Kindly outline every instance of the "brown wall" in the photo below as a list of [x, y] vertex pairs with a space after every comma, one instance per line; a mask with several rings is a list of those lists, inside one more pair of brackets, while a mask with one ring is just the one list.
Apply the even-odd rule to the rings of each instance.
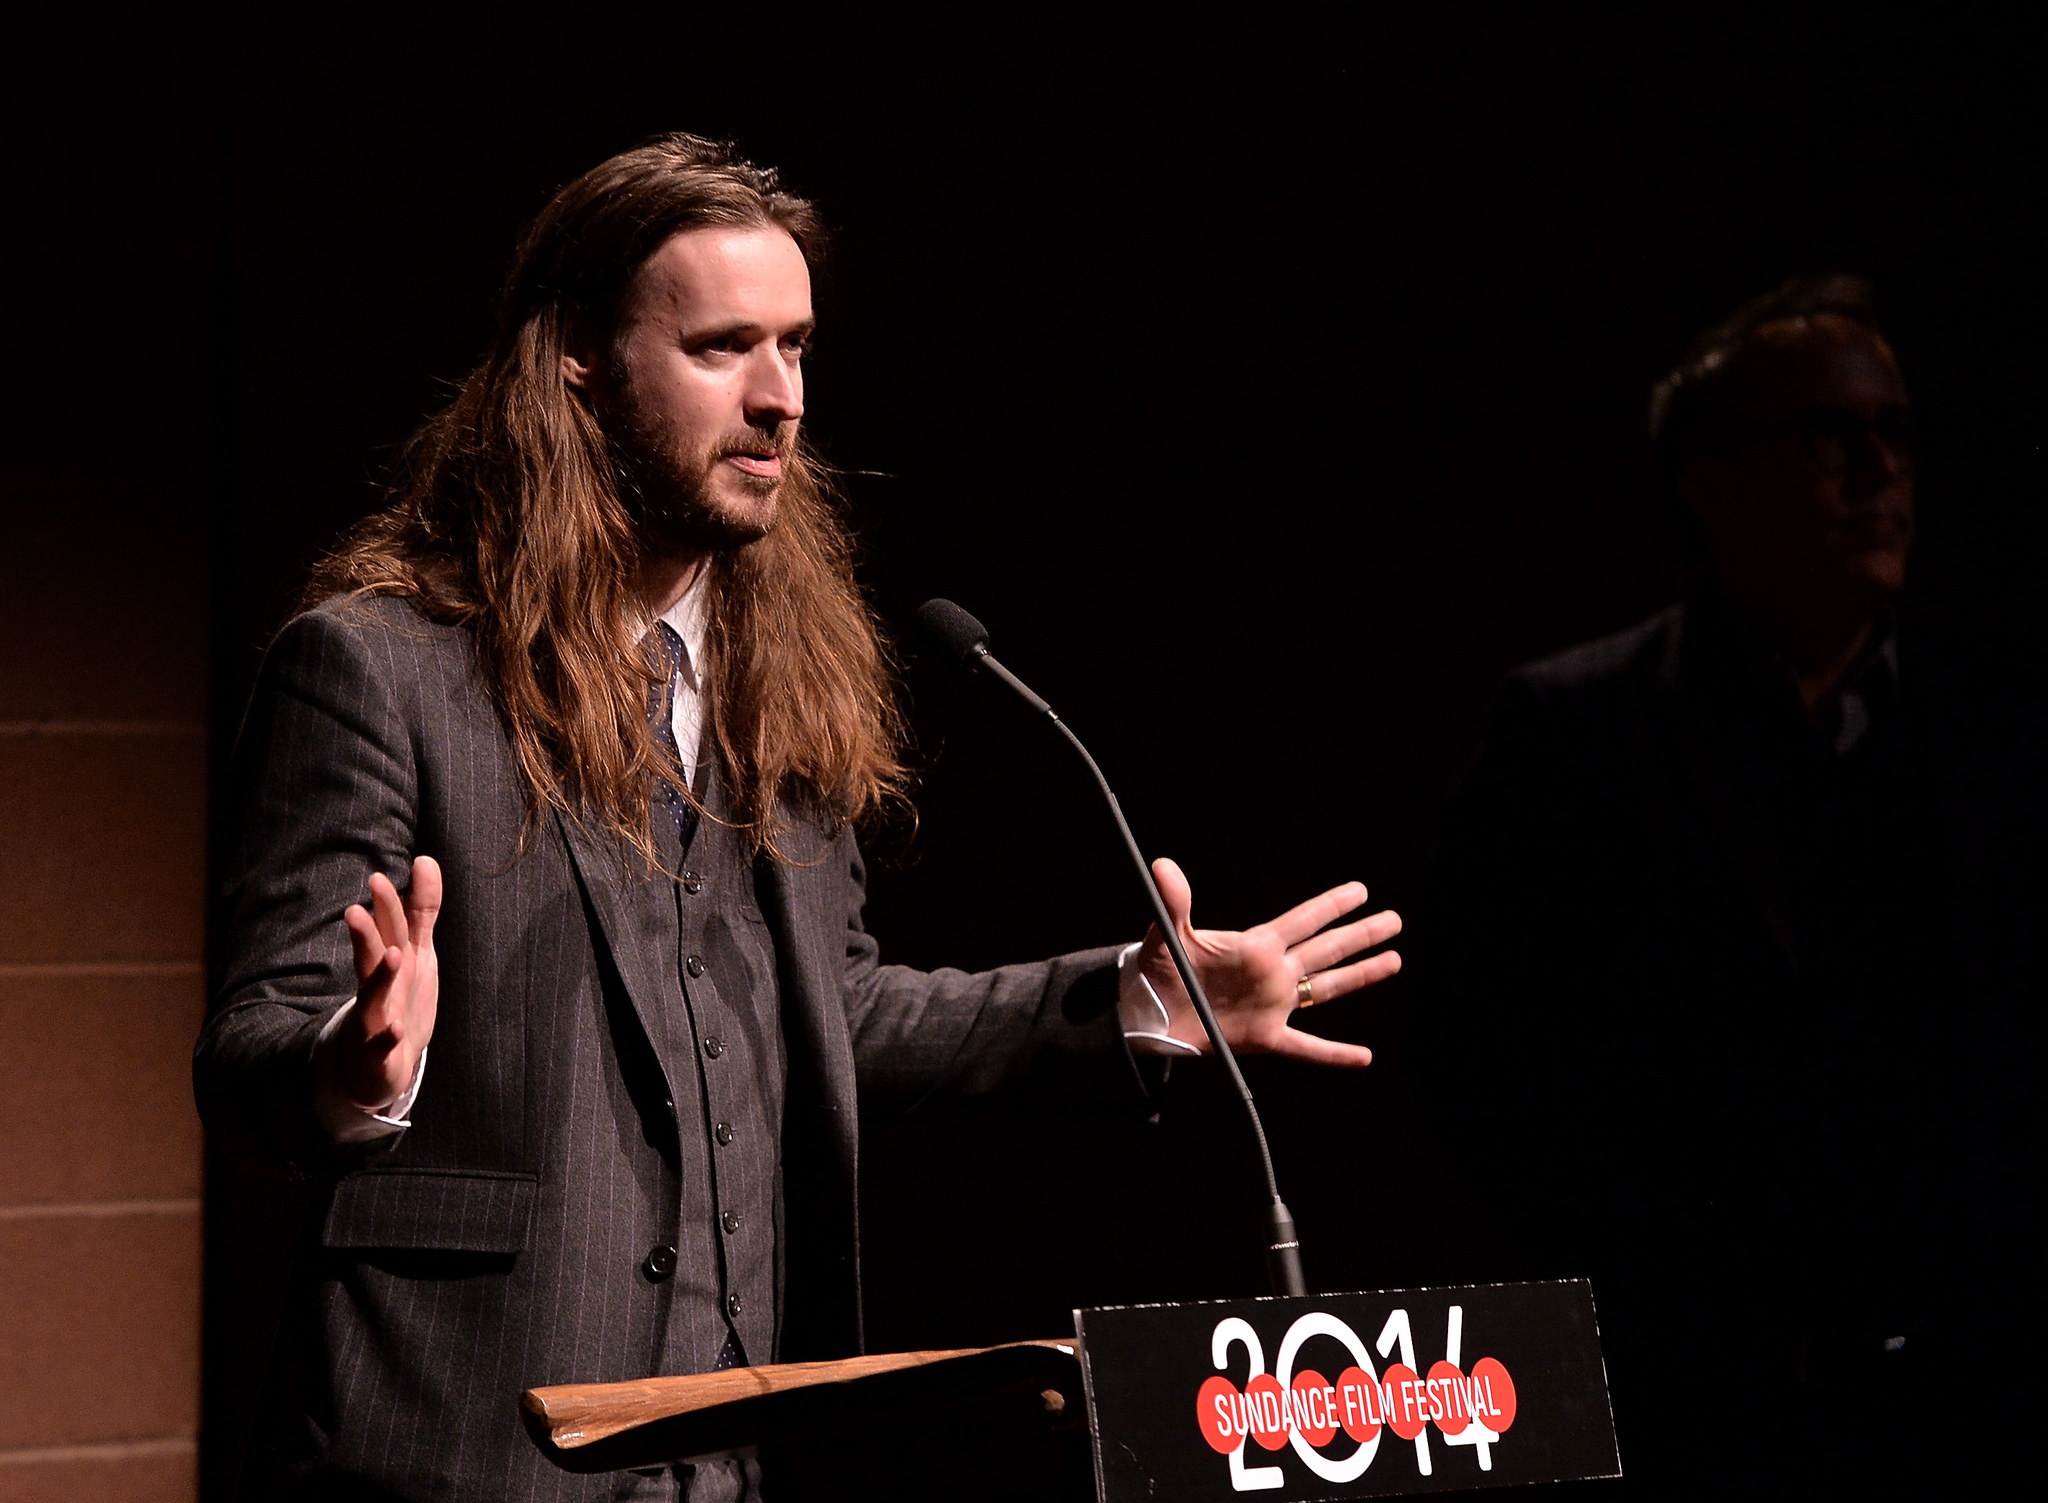
[[5, 537], [0, 559], [0, 909], [0, 1031], [9, 1067], [0, 1114], [0, 1390], [16, 1397], [0, 1409], [0, 1500], [181, 1500], [194, 1496], [199, 1385], [201, 1139], [189, 1088], [189, 1052], [201, 1010], [206, 741], [204, 561], [171, 506], [153, 517], [125, 487], [96, 485], [70, 473], [0, 475]]
[[200, 38], [172, 25], [96, 10], [50, 15], [0, 57], [0, 175], [10, 201], [0, 280], [9, 289], [8, 358], [0, 373], [0, 1368], [0, 1503], [167, 1503], [196, 1496], [200, 1386], [202, 1142], [189, 1085], [191, 1047], [201, 1012], [208, 704], [207, 555], [213, 460], [214, 215]]

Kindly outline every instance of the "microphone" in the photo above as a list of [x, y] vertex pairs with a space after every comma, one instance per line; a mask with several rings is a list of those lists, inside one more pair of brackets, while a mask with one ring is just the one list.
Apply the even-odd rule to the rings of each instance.
[[987, 630], [975, 617], [948, 599], [928, 600], [916, 613], [916, 626], [927, 643], [969, 673], [983, 668], [1054, 725], [1083, 760], [1098, 785], [1134, 866], [1175, 966], [1213, 1048], [1244, 1108], [1255, 1143], [1270, 1201], [1265, 1220], [1267, 1265], [1276, 1296], [1306, 1295], [1294, 1222], [1279, 1192], [1269, 1147], [1254, 1100], [1183, 946], [1155, 880], [1102, 771], [1079, 738], [1048, 704], [989, 653]]

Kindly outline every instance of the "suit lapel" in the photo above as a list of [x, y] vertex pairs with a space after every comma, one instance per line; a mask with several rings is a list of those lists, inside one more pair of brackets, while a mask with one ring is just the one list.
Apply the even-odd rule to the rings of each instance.
[[854, 1067], [841, 993], [846, 921], [843, 890], [847, 870], [836, 843], [785, 811], [788, 861], [762, 857], [758, 892], [777, 945], [783, 1026], [792, 1047], [792, 1062], [802, 1059], [815, 1074], [811, 1084], [817, 1103], [845, 1113], [850, 1127], [854, 1108]]
[[779, 998], [791, 1072], [783, 1146], [788, 1189], [786, 1212], [790, 1256], [782, 1361], [841, 1356], [864, 1349], [858, 1255], [858, 1124], [854, 1064], [843, 1002], [848, 867], [846, 847], [791, 819], [784, 860], [758, 858], [756, 891], [776, 944]]
[[594, 832], [586, 824], [557, 810], [556, 815], [588, 904], [594, 914], [623, 985], [655, 1055], [666, 1066], [668, 1046], [663, 966], [674, 964], [678, 940], [672, 892], [659, 870], [648, 875], [643, 859], [614, 834]]

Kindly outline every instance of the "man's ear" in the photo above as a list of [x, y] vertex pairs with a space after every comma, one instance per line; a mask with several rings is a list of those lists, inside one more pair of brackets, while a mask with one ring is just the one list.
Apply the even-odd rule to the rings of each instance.
[[565, 324], [560, 370], [566, 383], [588, 395], [596, 382], [600, 365], [601, 341], [585, 321], [572, 316]]

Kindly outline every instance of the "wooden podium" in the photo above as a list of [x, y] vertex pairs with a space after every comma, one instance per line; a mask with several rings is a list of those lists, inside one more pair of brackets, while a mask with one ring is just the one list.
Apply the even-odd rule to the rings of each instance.
[[972, 1349], [899, 1353], [620, 1382], [536, 1388], [522, 1396], [527, 1425], [544, 1454], [567, 1471], [595, 1472], [735, 1454], [758, 1455], [770, 1503], [807, 1499], [1010, 1500], [1080, 1503], [1095, 1497], [1083, 1381], [1076, 1341], [1068, 1338]]
[[1077, 1337], [955, 1351], [918, 1352], [529, 1391], [523, 1403], [537, 1443], [558, 1466], [580, 1472], [643, 1467], [739, 1452], [759, 1456], [767, 1501], [888, 1499], [890, 1503], [1160, 1503], [1236, 1503], [1246, 1490], [1320, 1502], [1619, 1476], [1620, 1466], [1591, 1286], [1583, 1279], [1083, 1309], [1075, 1312]]

